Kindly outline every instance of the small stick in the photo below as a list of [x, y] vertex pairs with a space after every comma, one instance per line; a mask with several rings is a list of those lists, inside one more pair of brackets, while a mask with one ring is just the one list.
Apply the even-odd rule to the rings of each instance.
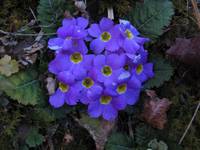
[[198, 7], [197, 2], [196, 0], [191, 0], [192, 5], [194, 10], [194, 14], [196, 18], [198, 27], [200, 28], [200, 15]]
[[193, 115], [192, 118], [189, 123], [185, 131], [180, 140], [178, 144], [180, 145], [182, 142], [187, 133], [191, 126], [194, 119], [195, 119], [195, 115], [196, 116], [198, 111], [200, 107], [200, 102], [199, 102]]
[[[8, 32], [1, 30], [0, 29], [0, 33], [7, 35], [18, 36], [38, 36], [39, 33], [33, 34], [28, 34], [18, 33]], [[54, 35], [57, 33], [47, 33], [42, 35], [46, 36], [50, 35]]]

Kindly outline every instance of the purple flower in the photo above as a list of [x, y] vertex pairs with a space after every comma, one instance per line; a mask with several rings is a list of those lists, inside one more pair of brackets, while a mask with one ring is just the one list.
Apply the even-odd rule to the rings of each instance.
[[126, 102], [120, 99], [118, 98], [120, 97], [113, 96], [108, 92], [104, 90], [104, 91], [97, 96], [96, 99], [95, 99], [89, 103], [88, 108], [88, 112], [90, 116], [90, 117], [97, 118], [102, 115], [104, 119], [109, 120], [109, 121], [113, 120], [117, 117], [118, 113], [118, 110], [121, 110], [125, 108], [126, 106]]
[[116, 25], [115, 27], [113, 21], [109, 19], [104, 17], [105, 18], [102, 18], [99, 24], [92, 24], [90, 28], [88, 30], [89, 35], [90, 35], [95, 38], [90, 44], [90, 48], [95, 52], [93, 53], [100, 54], [104, 49], [104, 48], [109, 51], [113, 52], [118, 50], [119, 48], [118, 40], [117, 39], [119, 35], [120, 34], [118, 29]]
[[136, 51], [136, 52], [132, 54], [128, 53], [126, 53], [126, 55], [129, 59], [128, 58], [129, 64], [137, 64], [146, 63], [148, 54], [149, 53], [145, 50], [144, 49], [142, 46], [141, 48]]
[[113, 86], [108, 86], [106, 87], [107, 91], [108, 91], [114, 95], [118, 96], [119, 99], [126, 102], [126, 103], [130, 105], [134, 105], [137, 101], [139, 97], [141, 86], [141, 82], [134, 76], [132, 76], [132, 77], [125, 80], [121, 80], [123, 81], [118, 80], [117, 84]]
[[63, 71], [67, 71], [71, 72], [75, 79], [80, 79], [84, 78], [87, 74], [87, 71], [91, 69], [92, 67], [92, 66], [94, 55], [84, 55], [79, 52], [74, 52], [70, 54], [70, 55], [63, 52], [61, 52], [57, 54], [55, 59], [49, 63], [49, 71], [57, 75], [61, 72]]
[[54, 94], [50, 96], [49, 101], [49, 102], [54, 108], [58, 108], [64, 105], [64, 103], [68, 104], [69, 105], [76, 105], [78, 101], [78, 98], [79, 94], [75, 87], [73, 85], [75, 81], [75, 80], [74, 76], [70, 73], [66, 71], [62, 72], [60, 72], [58, 76], [59, 84], [58, 88]]
[[62, 49], [67, 50], [71, 49], [75, 46], [77, 46], [77, 44], [81, 44], [81, 47], [87, 48], [83, 40], [87, 35], [87, 31], [84, 29], [86, 28], [88, 24], [88, 20], [82, 17], [80, 17], [76, 19], [75, 18], [65, 19], [63, 20], [62, 27], [58, 28], [57, 33], [57, 35], [58, 37], [50, 39], [48, 43], [48, 47], [53, 50], [60, 50]]
[[98, 83], [94, 80], [94, 78], [92, 74], [88, 73], [88, 75], [81, 80], [76, 83], [76, 88], [80, 93], [80, 102], [84, 103], [82, 104], [87, 104], [92, 100], [96, 98], [96, 96], [98, 96], [103, 91], [103, 87]]
[[141, 82], [143, 82], [150, 78], [152, 78], [154, 75], [153, 68], [153, 64], [151, 63], [148, 63], [144, 64], [139, 64], [134, 67], [132, 71], [132, 75], [136, 76]]
[[104, 83], [104, 85], [112, 84], [120, 75], [120, 74], [124, 72], [123, 66], [125, 65], [125, 56], [123, 55], [113, 54], [111, 54], [106, 56], [102, 55], [97, 55], [94, 59], [94, 68], [95, 75], [98, 81], [102, 83]]
[[120, 44], [123, 49], [128, 53], [131, 53], [132, 54], [136, 52], [145, 42], [149, 41], [149, 39], [145, 38], [138, 37], [139, 35], [139, 33], [136, 28], [131, 25], [129, 21], [125, 20], [120, 20], [119, 28], [121, 32], [121, 37]]

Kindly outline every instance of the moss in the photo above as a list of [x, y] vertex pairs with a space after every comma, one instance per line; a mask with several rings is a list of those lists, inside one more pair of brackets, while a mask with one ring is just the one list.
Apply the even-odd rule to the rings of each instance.
[[0, 16], [2, 16], [0, 19], [0, 25], [2, 28], [3, 29], [7, 31], [14, 31], [18, 30], [21, 26], [27, 23], [28, 21], [32, 16], [31, 11], [30, 13], [29, 7], [33, 9], [33, 11], [35, 7], [36, 9], [37, 1], [33, 0], [2, 0], [4, 1], [0, 1]]

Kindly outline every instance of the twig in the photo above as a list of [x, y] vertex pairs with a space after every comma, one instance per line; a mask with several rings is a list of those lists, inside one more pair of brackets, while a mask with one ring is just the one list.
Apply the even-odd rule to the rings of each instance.
[[191, 0], [192, 5], [194, 10], [194, 14], [196, 18], [198, 27], [200, 28], [200, 15], [198, 7], [197, 2], [196, 0]]
[[[38, 33], [34, 34], [30, 34], [20, 33], [6, 32], [7, 31], [0, 30], [0, 33], [7, 35], [16, 36], [38, 36]], [[57, 33], [47, 33], [42, 35], [44, 35], [45, 36], [54, 35]]]
[[36, 22], [37, 20], [37, 18], [34, 12], [31, 8], [30, 6], [29, 9], [31, 12], [35, 20]]
[[192, 118], [189, 123], [185, 131], [180, 140], [178, 144], [180, 145], [182, 142], [187, 133], [191, 126], [194, 119], [197, 114], [198, 111], [200, 107], [200, 102], [199, 102], [193, 115]]

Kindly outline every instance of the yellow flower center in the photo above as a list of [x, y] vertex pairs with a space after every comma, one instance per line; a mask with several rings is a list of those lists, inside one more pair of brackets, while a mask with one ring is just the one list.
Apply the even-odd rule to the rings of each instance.
[[82, 85], [87, 88], [91, 88], [94, 84], [94, 81], [90, 78], [86, 78], [82, 81]]
[[112, 99], [112, 97], [110, 96], [101, 96], [100, 101], [100, 103], [105, 105], [110, 103], [110, 102]]
[[110, 66], [104, 66], [101, 71], [103, 74], [103, 75], [108, 76], [110, 76], [112, 74], [112, 70]]
[[67, 92], [69, 90], [69, 86], [60, 82], [59, 83], [59, 89], [63, 92]]
[[141, 64], [136, 67], [136, 72], [138, 75], [142, 73], [143, 69], [143, 65]]
[[103, 32], [101, 35], [101, 40], [105, 42], [108, 42], [111, 38], [111, 34], [108, 32]]
[[74, 52], [76, 53], [73, 53], [70, 57], [71, 62], [75, 64], [77, 64], [81, 62], [82, 62], [83, 58], [81, 54], [78, 52]]
[[127, 88], [127, 84], [122, 84], [118, 86], [116, 90], [117, 90], [118, 94], [122, 94], [126, 92]]
[[128, 39], [132, 39], [134, 36], [131, 31], [127, 29], [125, 32], [126, 35]]
[[127, 71], [129, 70], [129, 65], [125, 65], [123, 68]]

